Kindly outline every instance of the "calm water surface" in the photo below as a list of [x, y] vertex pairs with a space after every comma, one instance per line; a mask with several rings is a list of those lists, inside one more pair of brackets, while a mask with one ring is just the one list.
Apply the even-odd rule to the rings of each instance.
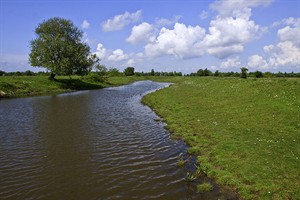
[[216, 189], [212, 192], [201, 194], [196, 194], [194, 186], [184, 180], [186, 172], [191, 169], [177, 167], [177, 162], [180, 155], [187, 157], [186, 153], [186, 146], [180, 141], [172, 141], [168, 132], [163, 129], [163, 124], [153, 120], [158, 117], [147, 107], [140, 103], [141, 95], [167, 86], [169, 84], [144, 81], [121, 87], [71, 93], [53, 96], [15, 99], [6, 99], [0, 100], [0, 199], [217, 199], [220, 195]]

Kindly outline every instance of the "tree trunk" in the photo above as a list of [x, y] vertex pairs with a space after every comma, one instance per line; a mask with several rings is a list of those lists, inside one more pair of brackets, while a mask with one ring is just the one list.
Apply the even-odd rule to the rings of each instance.
[[50, 80], [54, 80], [56, 75], [55, 73], [51, 72], [50, 76], [49, 77]]

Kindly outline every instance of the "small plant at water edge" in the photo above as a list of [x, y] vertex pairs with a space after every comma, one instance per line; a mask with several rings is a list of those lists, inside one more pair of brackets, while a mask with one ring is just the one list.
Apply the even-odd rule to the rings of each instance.
[[192, 182], [193, 181], [197, 178], [196, 175], [197, 174], [193, 174], [188, 172], [187, 171], [186, 178], [185, 177], [186, 181]]
[[178, 159], [177, 164], [179, 167], [183, 167], [186, 162], [183, 158], [179, 158], [179, 161]]
[[210, 191], [214, 188], [213, 187], [210, 183], [204, 183], [197, 185], [197, 192], [205, 192]]

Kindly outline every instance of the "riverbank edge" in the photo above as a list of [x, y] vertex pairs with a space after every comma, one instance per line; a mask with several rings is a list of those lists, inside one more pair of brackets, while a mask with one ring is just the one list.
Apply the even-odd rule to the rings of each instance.
[[[181, 81], [181, 79], [177, 77], [168, 77], [164, 78], [160, 77], [149, 77], [145, 80], [157, 82], [169, 83], [169, 85], [160, 89], [153, 91], [142, 96], [141, 103], [145, 106], [149, 107], [158, 117], [157, 121], [159, 121], [165, 124], [164, 128], [169, 132], [171, 139], [183, 141], [187, 148], [188, 155], [195, 157], [195, 161], [187, 161], [192, 163], [188, 163], [180, 158], [179, 158], [177, 163], [178, 167], [183, 167], [179, 164], [182, 160], [184, 162], [183, 165], [195, 165], [196, 169], [195, 173], [188, 173], [186, 177], [186, 181], [196, 181], [197, 192], [208, 192], [212, 190], [216, 187], [219, 192], [224, 195], [229, 199], [242, 199], [242, 198], [237, 191], [236, 188], [225, 185], [217, 181], [216, 176], [209, 176], [204, 172], [200, 166], [198, 159], [201, 155], [189, 152], [189, 149], [191, 149], [194, 147], [186, 142], [187, 141], [185, 137], [176, 135], [176, 130], [171, 128], [170, 127], [171, 123], [166, 120], [163, 115], [159, 114], [159, 108], [154, 106], [146, 100], [146, 97], [151, 94], [156, 92], [161, 91], [175, 85], [177, 81]], [[206, 184], [213, 188], [209, 190], [205, 191], [199, 191], [198, 187], [204, 185], [202, 184]], [[199, 178], [205, 180], [204, 182], [199, 182]], [[196, 178], [192, 180], [189, 180], [191, 176]], [[205, 177], [205, 179], [202, 178]]]
[[130, 76], [112, 77], [108, 77], [101, 81], [94, 81], [86, 80], [82, 77], [78, 76], [59, 76], [54, 80], [50, 80], [45, 76], [36, 77], [30, 76], [12, 76], [10, 77], [0, 77], [0, 99], [16, 98], [20, 98], [40, 96], [54, 95], [78, 91], [89, 90], [101, 89], [111, 87], [115, 87], [130, 84], [136, 81], [148, 80], [147, 78], [143, 77]]
[[[164, 127], [170, 134], [170, 137], [175, 140], [180, 140], [184, 142], [188, 149], [188, 154], [191, 156], [195, 156], [197, 160], [193, 163], [196, 168], [197, 169], [195, 174], [190, 174], [188, 175], [194, 176], [198, 179], [205, 177], [207, 178], [211, 181], [207, 181], [203, 184], [207, 183], [211, 186], [217, 186], [219, 189], [221, 193], [226, 194], [232, 198], [229, 199], [243, 199], [241, 195], [238, 193], [236, 188], [228, 185], [221, 184], [221, 183], [217, 181], [218, 176], [212, 176], [205, 173], [201, 167], [199, 161], [198, 163], [198, 158], [202, 156], [200, 155], [189, 152], [189, 149], [193, 149], [193, 146], [192, 146], [186, 142], [188, 138], [187, 138], [183, 136], [176, 135], [176, 129], [171, 128], [172, 123], [165, 119], [165, 116], [161, 115], [158, 108], [153, 105], [148, 101], [146, 99], [147, 96], [158, 91], [160, 91], [166, 89], [177, 83], [170, 83], [170, 85], [168, 86], [155, 91], [147, 94], [142, 97], [141, 102], [143, 105], [147, 106], [159, 117], [159, 121], [160, 121], [166, 124]], [[161, 80], [153, 79], [152, 80], [151, 78], [147, 80], [162, 82]], [[206, 164], [210, 165], [213, 163], [207, 163]], [[200, 183], [197, 187], [202, 185]]]
[[[177, 120], [174, 121], [175, 118], [179, 118], [183, 117], [175, 112], [180, 112], [179, 108], [184, 108], [184, 106], [180, 105], [180, 101], [169, 101], [171, 97], [176, 99], [177, 92], [179, 92], [179, 88], [183, 84], [188, 85], [192, 83], [191, 81], [200, 80], [196, 78], [191, 78], [184, 81], [176, 78], [167, 81], [175, 83], [170, 87], [162, 89], [155, 95], [152, 93], [144, 96], [142, 100], [143, 104], [149, 106], [157, 115], [163, 119], [163, 122], [167, 124], [165, 128], [170, 132], [175, 139], [180, 139], [186, 142], [190, 147], [190, 152], [198, 157], [197, 163], [199, 168], [210, 178], [214, 179], [222, 187], [229, 188], [233, 191], [238, 194], [239, 198], [244, 199], [263, 199], [268, 196], [271, 199], [295, 199], [299, 193], [299, 190], [295, 191], [297, 193], [292, 193], [293, 190], [282, 190], [278, 193], [269, 192], [265, 193], [260, 193], [256, 187], [252, 188], [250, 184], [234, 178], [232, 172], [223, 172], [227, 176], [220, 177], [216, 172], [223, 171], [223, 168], [210, 161], [208, 154], [213, 153], [207, 145], [204, 148], [193, 145], [193, 141], [195, 135], [191, 135], [189, 130], [185, 129], [189, 125], [189, 121], [186, 127], [179, 123], [175, 124]], [[290, 93], [296, 95], [295, 91], [299, 85], [297, 86], [299, 80], [293, 79], [252, 79], [246, 80], [229, 78], [225, 79], [221, 78], [203, 78], [204, 85], [207, 86], [210, 79], [214, 81], [226, 80], [229, 83], [234, 86], [243, 83], [243, 86], [254, 85], [261, 87], [254, 87], [258, 92], [256, 93], [262, 95], [261, 91], [264, 91], [265, 96], [269, 95], [274, 93], [274, 99], [279, 95], [278, 91], [282, 91], [282, 94]], [[190, 90], [186, 90], [183, 94], [184, 97], [180, 98], [181, 102], [189, 95]], [[285, 88], [287, 85], [290, 86], [289, 90], [277, 90], [280, 88]], [[208, 131], [207, 127], [202, 127], [200, 131]], [[278, 108], [277, 105], [272, 105], [268, 108]], [[189, 109], [193, 107], [193, 105], [188, 105]], [[182, 134], [186, 131], [187, 135]], [[219, 93], [214, 93], [212, 94], [216, 95]], [[174, 102], [178, 103], [175, 106]], [[224, 86], [227, 86], [224, 82]], [[273, 101], [268, 103], [274, 103]], [[196, 123], [200, 121], [199, 119]]]

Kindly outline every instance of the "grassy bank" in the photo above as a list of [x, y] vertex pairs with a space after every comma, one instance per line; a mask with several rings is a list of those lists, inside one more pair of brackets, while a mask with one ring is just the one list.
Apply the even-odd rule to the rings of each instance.
[[189, 152], [199, 155], [197, 161], [202, 172], [215, 179], [218, 183], [235, 189], [244, 199], [300, 199], [300, 193], [300, 86], [300, 79], [251, 79], [229, 78], [209, 78], [185, 77], [166, 80], [176, 83], [168, 88], [149, 94], [142, 101], [147, 104], [166, 120], [168, 129], [177, 137], [182, 138], [191, 146]]
[[84, 77], [76, 76], [57, 76], [55, 81], [51, 81], [45, 76], [4, 76], [0, 78], [0, 97], [20, 97], [41, 95], [54, 94], [79, 90], [100, 89], [106, 87], [122, 85], [130, 83], [137, 80], [141, 80], [144, 78], [134, 77], [110, 77], [103, 80], [97, 80], [97, 77], [93, 77], [88, 76]]

